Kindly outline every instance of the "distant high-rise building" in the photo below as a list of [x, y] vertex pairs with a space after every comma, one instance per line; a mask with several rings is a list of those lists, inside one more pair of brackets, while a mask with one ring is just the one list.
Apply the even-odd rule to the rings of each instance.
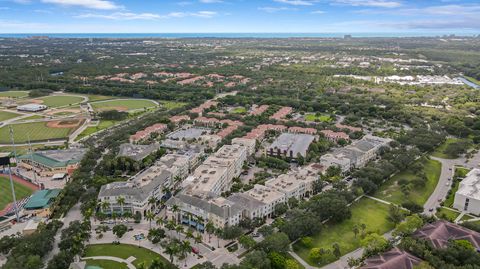
[[351, 39], [352, 37], [352, 35], [348, 34], [349, 35], [344, 35], [344, 39]]

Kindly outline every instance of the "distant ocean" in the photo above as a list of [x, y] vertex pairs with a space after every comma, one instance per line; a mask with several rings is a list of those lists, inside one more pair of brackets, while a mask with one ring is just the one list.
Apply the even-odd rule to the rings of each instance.
[[[447, 35], [449, 33], [433, 33], [428, 33], [0, 33], [0, 37], [7, 38], [27, 38], [33, 36], [47, 36], [51, 38], [123, 38], [127, 39], [132, 38], [309, 38], [307, 37], [316, 38], [342, 38], [346, 35], [350, 35], [353, 37], [431, 37]], [[472, 36], [480, 34], [480, 33], [458, 33], [459, 36]]]

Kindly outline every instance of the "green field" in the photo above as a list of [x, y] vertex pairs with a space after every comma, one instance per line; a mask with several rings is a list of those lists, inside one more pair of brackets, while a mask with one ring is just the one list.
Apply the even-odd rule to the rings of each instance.
[[0, 111], [0, 122], [3, 121], [14, 118], [22, 115], [13, 112], [5, 111]]
[[[363, 198], [351, 206], [352, 217], [349, 219], [337, 224], [330, 225], [327, 223], [320, 233], [312, 237], [313, 239], [313, 247], [328, 249], [332, 250], [332, 246], [336, 241], [340, 246], [340, 250], [342, 255], [353, 251], [361, 246], [361, 240], [360, 235], [355, 236], [353, 229], [354, 225], [360, 226], [362, 223], [366, 225], [366, 232], [372, 231], [382, 235], [394, 228], [394, 224], [388, 220], [388, 215], [389, 209], [388, 205], [378, 202], [368, 198]], [[309, 258], [309, 253], [310, 249], [303, 247], [300, 242], [299, 242], [294, 245], [295, 252], [303, 259], [311, 265], [320, 266], [336, 261], [336, 258], [332, 255], [328, 256], [323, 260], [321, 264], [317, 264]]]
[[[14, 134], [14, 138], [16, 143], [24, 143], [28, 142], [28, 135], [31, 141], [42, 141], [52, 139], [58, 139], [67, 138], [69, 134], [73, 131], [73, 128], [50, 128], [46, 126], [47, 122], [35, 122], [31, 123], [11, 124]], [[10, 143], [10, 137], [9, 130], [8, 126], [4, 126], [0, 128], [0, 143], [7, 144], [5, 143]]]
[[18, 120], [15, 122], [24, 121], [38, 119], [42, 119], [45, 117], [41, 115], [33, 115], [25, 118], [20, 119], [22, 120]]
[[164, 263], [169, 263], [169, 261], [162, 256], [148, 249], [132, 245], [122, 244], [118, 245], [108, 244], [97, 244], [93, 245], [87, 245], [85, 253], [85, 257], [100, 256], [112, 256], [124, 259], [126, 259], [132, 256], [136, 258], [133, 262], [134, 265], [137, 266], [141, 263], [145, 262], [146, 266], [150, 265], [153, 259], [160, 259]]
[[438, 218], [447, 220], [451, 222], [452, 222], [461, 214], [457, 212], [452, 210], [447, 209], [447, 208], [442, 207], [437, 211], [436, 215]]
[[435, 150], [431, 155], [438, 158], [450, 159], [454, 159], [454, 157], [449, 155], [444, 152], [449, 144], [454, 143], [460, 141], [459, 139], [453, 138], [447, 138], [445, 142], [435, 149]]
[[153, 101], [140, 99], [121, 99], [123, 100], [118, 100], [104, 101], [91, 103], [92, 107], [96, 110], [98, 111], [107, 110], [113, 110], [128, 111], [141, 109], [148, 108], [156, 107], [156, 105]]
[[89, 102], [92, 102], [104, 100], [117, 99], [117, 97], [111, 96], [97, 95], [93, 95], [87, 94], [89, 95], [83, 95], [87, 97], [88, 97]]
[[447, 196], [446, 200], [444, 202], [444, 206], [447, 207], [452, 207], [454, 202], [455, 194], [459, 187], [459, 181], [464, 178], [469, 171], [469, 169], [461, 167], [456, 167], [455, 169], [455, 173], [454, 178], [460, 180], [452, 180], [452, 183], [451, 190]]
[[77, 141], [84, 137], [88, 136], [95, 133], [110, 127], [119, 122], [117, 121], [109, 121], [103, 120], [96, 126], [87, 127], [84, 131], [77, 136], [75, 140]]
[[332, 120], [332, 118], [328, 115], [320, 115], [312, 114], [308, 114], [303, 118], [307, 121], [314, 122], [331, 122]]
[[[27, 146], [16, 146], [15, 149], [17, 153], [17, 155], [23, 155], [29, 152], [29, 148], [28, 144]], [[13, 147], [11, 146], [2, 146], [4, 147], [0, 147], [0, 152], [6, 152], [14, 154], [13, 153]], [[33, 148], [31, 149], [35, 151], [37, 149], [42, 148], [45, 146], [40, 144], [39, 144], [35, 144], [30, 146]]]
[[247, 112], [246, 108], [242, 107], [238, 107], [233, 109], [230, 111], [230, 113], [235, 114], [245, 114]]
[[399, 184], [397, 183], [401, 180], [405, 180], [409, 182], [421, 178], [408, 169], [397, 174], [393, 177], [385, 182], [378, 190], [375, 195], [375, 197], [392, 202], [399, 205], [407, 201], [412, 201], [419, 205], [423, 205], [427, 201], [437, 184], [441, 171], [441, 163], [434, 160], [420, 160], [424, 166], [424, 171], [427, 177], [427, 180], [424, 187], [412, 187], [408, 195], [406, 195], [402, 192]]
[[0, 92], [0, 97], [4, 97], [15, 98], [24, 97], [28, 96], [28, 91], [3, 91], [5, 92]]
[[77, 96], [67, 96], [69, 95], [63, 96], [64, 95], [60, 96], [48, 96], [40, 98], [38, 99], [43, 101], [42, 105], [43, 104], [51, 108], [66, 106], [79, 103], [85, 100], [81, 97]]
[[160, 104], [168, 110], [179, 108], [180, 108], [186, 105], [187, 104], [182, 102], [166, 101], [159, 101]]
[[127, 265], [125, 263], [121, 263], [113, 261], [107, 260], [96, 260], [86, 259], [87, 266], [96, 266], [105, 269], [128, 269]]
[[[8, 177], [0, 176], [0, 210], [4, 209], [6, 205], [7, 205], [13, 201], [13, 199], [11, 195], [10, 182]], [[21, 184], [14, 182], [14, 187], [17, 201], [29, 196], [33, 193], [32, 189], [29, 188]]]

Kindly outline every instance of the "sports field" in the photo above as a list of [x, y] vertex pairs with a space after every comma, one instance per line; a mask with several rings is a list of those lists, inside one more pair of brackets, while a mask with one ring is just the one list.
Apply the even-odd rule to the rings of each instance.
[[83, 101], [85, 99], [84, 98], [77, 96], [65, 96], [61, 95], [63, 96], [48, 96], [40, 98], [37, 100], [41, 100], [43, 104], [49, 107], [53, 108], [57, 107], [66, 106], [79, 103]]
[[28, 92], [26, 91], [3, 91], [5, 92], [0, 92], [0, 97], [4, 97], [15, 98], [24, 97], [28, 96]]
[[[35, 122], [31, 123], [11, 124], [14, 134], [14, 138], [16, 143], [24, 143], [28, 142], [28, 138], [30, 138], [30, 141], [42, 141], [52, 139], [58, 139], [67, 138], [70, 133], [74, 131], [75, 127], [72, 125], [63, 125], [66, 127], [61, 127], [62, 125], [58, 125], [58, 123], [56, 127], [50, 127], [54, 122]], [[0, 143], [5, 144], [10, 143], [10, 137], [8, 125], [0, 128]]]
[[20, 116], [20, 114], [15, 113], [7, 111], [0, 111], [0, 122], [3, 121], [14, 118]]
[[129, 111], [147, 108], [150, 108], [158, 106], [154, 102], [150, 100], [138, 99], [123, 99], [119, 100], [102, 101], [91, 103], [91, 106], [97, 111], [113, 110], [124, 111]]
[[328, 115], [320, 115], [312, 114], [308, 114], [303, 118], [307, 121], [314, 122], [331, 122], [332, 120], [332, 118]]
[[75, 138], [75, 141], [77, 141], [84, 137], [88, 136], [105, 129], [110, 127], [119, 122], [117, 121], [111, 121], [101, 120], [99, 124], [96, 126], [92, 126], [88, 127]]
[[[13, 199], [11, 194], [11, 190], [9, 178], [5, 176], [1, 175], [0, 178], [0, 210], [4, 209], [9, 203], [13, 202]], [[33, 193], [33, 189], [14, 181], [15, 194], [16, 194], [17, 201], [29, 196]]]

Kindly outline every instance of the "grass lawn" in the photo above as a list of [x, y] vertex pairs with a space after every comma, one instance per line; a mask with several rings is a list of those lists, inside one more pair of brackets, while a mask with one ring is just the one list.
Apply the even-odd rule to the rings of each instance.
[[298, 266], [299, 269], [305, 269], [305, 267], [301, 264], [293, 257], [289, 254], [287, 252], [286, 257], [287, 259], [291, 259], [291, 260], [295, 261]]
[[151, 264], [152, 260], [158, 258], [164, 263], [169, 263], [169, 261], [162, 256], [148, 249], [132, 245], [124, 244], [117, 245], [109, 244], [97, 244], [93, 245], [87, 245], [85, 253], [85, 257], [98, 256], [112, 256], [121, 258], [126, 259], [132, 256], [136, 258], [133, 262], [134, 265], [137, 266], [144, 261], [147, 267]]
[[230, 113], [235, 114], [245, 114], [247, 112], [246, 108], [242, 107], [238, 107], [233, 109], [230, 111]]
[[[31, 141], [40, 141], [52, 139], [58, 139], [67, 138], [69, 134], [73, 131], [73, 128], [51, 128], [47, 127], [47, 122], [33, 122], [31, 123], [27, 123], [13, 124], [11, 125], [13, 129], [15, 142], [18, 143], [24, 143], [28, 142], [28, 134]], [[4, 126], [0, 128], [0, 143], [10, 143], [9, 126]]]
[[434, 160], [425, 160], [421, 159], [417, 160], [423, 163], [424, 167], [424, 171], [427, 177], [427, 181], [424, 187], [412, 187], [409, 194], [405, 195], [401, 190], [399, 183], [398, 185], [399, 180], [406, 180], [410, 182], [419, 178], [418, 176], [408, 169], [397, 174], [382, 185], [375, 194], [375, 197], [401, 205], [403, 202], [410, 201], [414, 202], [419, 205], [423, 205], [428, 199], [435, 188], [438, 182], [441, 171], [441, 163]]
[[119, 122], [117, 121], [109, 121], [103, 120], [96, 126], [87, 127], [82, 133], [81, 133], [77, 136], [75, 140], [77, 140], [77, 141], [82, 138], [90, 135], [100, 131], [104, 129], [109, 128]]
[[470, 170], [466, 168], [462, 167], [456, 167], [455, 170], [454, 180], [452, 182], [452, 187], [450, 192], [448, 193], [447, 198], [444, 203], [444, 206], [448, 207], [452, 207], [454, 202], [455, 194], [458, 189], [460, 184], [459, 185], [460, 182], [466, 175]]
[[19, 121], [24, 121], [38, 119], [42, 119], [45, 117], [41, 115], [33, 115], [25, 118], [20, 119], [22, 120], [16, 120]]
[[0, 97], [4, 97], [15, 98], [25, 97], [28, 96], [28, 91], [2, 91], [4, 92], [0, 92]]
[[113, 261], [107, 260], [94, 260], [89, 259], [85, 260], [88, 266], [96, 266], [105, 269], [128, 269], [127, 265], [125, 263], [121, 263]]
[[331, 122], [332, 120], [330, 116], [328, 115], [318, 115], [318, 116], [314, 114], [306, 114], [304, 118], [306, 121], [317, 122]]
[[480, 85], [480, 81], [472, 77], [465, 76], [466, 79], [475, 84]]
[[436, 216], [442, 219], [448, 220], [448, 221], [452, 222], [461, 214], [457, 212], [452, 210], [447, 209], [442, 207], [437, 211]]
[[[4, 209], [6, 205], [14, 201], [11, 195], [10, 182], [9, 178], [8, 177], [0, 176], [0, 210]], [[34, 192], [31, 189], [21, 184], [14, 182], [14, 185], [16, 197], [17, 201], [29, 196]]]
[[435, 150], [431, 155], [438, 158], [451, 159], [455, 159], [456, 157], [445, 153], [445, 149], [446, 150], [448, 145], [453, 143], [462, 141], [461, 139], [453, 138], [447, 138], [445, 142], [435, 149]]
[[0, 122], [3, 121], [14, 118], [22, 115], [13, 112], [5, 111], [0, 111]]
[[[378, 202], [368, 198], [363, 198], [351, 206], [352, 217], [342, 223], [329, 225], [328, 222], [320, 233], [313, 237], [313, 247], [317, 247], [332, 250], [332, 246], [335, 242], [339, 244], [341, 253], [343, 255], [361, 247], [361, 240], [360, 235], [355, 236], [352, 230], [355, 225], [366, 224], [366, 232], [372, 231], [382, 235], [394, 228], [394, 224], [388, 220], [388, 213], [389, 209], [388, 205]], [[306, 248], [299, 243], [294, 244], [294, 249], [297, 254], [310, 264], [321, 266], [335, 261], [337, 259], [332, 255], [327, 257], [319, 264], [317, 264], [309, 258], [309, 253], [310, 249]]]
[[180, 108], [186, 105], [187, 104], [182, 102], [166, 101], [159, 101], [160, 104], [168, 110], [179, 108]]
[[88, 97], [89, 101], [89, 102], [100, 101], [104, 100], [117, 99], [117, 97], [113, 96], [96, 95], [84, 95], [84, 96]]
[[38, 99], [43, 101], [42, 105], [43, 104], [49, 107], [57, 107], [66, 106], [79, 103], [83, 101], [83, 98], [78, 96], [70, 96], [66, 95], [68, 96], [48, 96], [40, 98]]
[[155, 107], [156, 105], [153, 101], [149, 100], [139, 99], [121, 99], [123, 100], [118, 100], [104, 101], [91, 103], [92, 106], [96, 111], [113, 110], [128, 111]]
[[[17, 153], [17, 155], [22, 155], [28, 153], [29, 149], [29, 146], [16, 146], [15, 149]], [[13, 147], [11, 146], [2, 146], [4, 147], [0, 147], [0, 152], [5, 152], [12, 153], [13, 156]], [[45, 147], [43, 146], [45, 145], [38, 144], [34, 144], [30, 146], [33, 148], [31, 149], [35, 151], [37, 149]]]

